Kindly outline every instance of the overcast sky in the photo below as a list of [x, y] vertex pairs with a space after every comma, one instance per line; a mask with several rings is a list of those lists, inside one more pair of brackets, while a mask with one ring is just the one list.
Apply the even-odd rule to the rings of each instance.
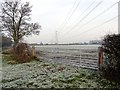
[[[42, 29], [39, 35], [38, 36], [34, 35], [24, 39], [28, 42], [31, 43], [41, 43], [39, 42], [48, 43], [55, 43], [56, 39], [56, 30], [57, 32], [58, 42], [61, 43], [85, 42], [87, 42], [90, 40], [97, 40], [101, 39], [104, 35], [118, 32], [118, 18], [113, 19], [112, 21], [103, 25], [101, 24], [109, 20], [118, 15], [118, 6], [117, 4], [115, 5], [104, 13], [96, 18], [95, 17], [112, 5], [118, 1], [119, 0], [23, 0], [23, 2], [29, 1], [32, 6], [33, 6], [32, 11], [32, 16], [31, 14], [32, 20], [32, 22], [38, 22], [42, 27]], [[65, 20], [69, 21], [65, 23]], [[94, 7], [97, 5], [98, 5], [96, 8]], [[92, 28], [95, 27], [97, 28]], [[99, 6], [98, 4], [99, 2]], [[73, 6], [74, 4], [74, 8]]]

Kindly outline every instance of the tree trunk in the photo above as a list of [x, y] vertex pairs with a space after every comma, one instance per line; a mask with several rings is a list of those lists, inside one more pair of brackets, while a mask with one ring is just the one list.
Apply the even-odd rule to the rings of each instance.
[[15, 45], [19, 43], [19, 39], [14, 39], [14, 42], [13, 47], [17, 46]]

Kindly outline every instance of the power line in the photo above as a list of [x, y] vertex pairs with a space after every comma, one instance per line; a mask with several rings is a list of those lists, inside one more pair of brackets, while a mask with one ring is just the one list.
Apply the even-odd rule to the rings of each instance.
[[[113, 17], [113, 18], [106, 21], [98, 25], [96, 25], [96, 26], [86, 30], [83, 32], [73, 36], [71, 36], [71, 38], [75, 36], [76, 38], [76, 36], [80, 36], [82, 34], [86, 32], [88, 32], [95, 29], [100, 27], [107, 23], [111, 22], [112, 21], [118, 17], [119, 16], [117, 16]], [[70, 37], [69, 38], [70, 40]]]
[[81, 1], [81, 0], [77, 3], [76, 7], [73, 9], [73, 10], [71, 14], [68, 18], [69, 19], [66, 19], [64, 24], [63, 25], [63, 30], [65, 26], [68, 22], [78, 7], [80, 5]]
[[[96, 0], [94, 0], [87, 8], [81, 15], [80, 13], [80, 16], [74, 21], [76, 21], [83, 15], [84, 15], [85, 12], [94, 4]], [[65, 33], [66, 33], [66, 32], [65, 31]]]
[[117, 4], [119, 4], [117, 3], [119, 2], [115, 3], [102, 12], [90, 20], [86, 23], [81, 26], [80, 28], [88, 24], [96, 19], [109, 10], [114, 6]]
[[109, 7], [103, 11], [93, 18], [86, 23], [82, 25], [79, 29], [82, 28], [96, 19], [109, 10], [114, 6], [119, 3], [117, 2], [113, 4]]
[[78, 0], [75, 0], [75, 1], [72, 7], [68, 13], [65, 19], [61, 25], [62, 26], [63, 26], [70, 14], [73, 9], [74, 8], [77, 1]]
[[76, 20], [78, 20], [89, 8], [94, 4], [96, 0], [94, 0], [87, 8]]
[[[101, 3], [105, 0], [100, 1], [90, 12], [88, 12], [81, 20], [80, 19], [78, 23], [73, 26], [70, 30], [70, 31], [66, 32], [67, 34], [71, 31], [74, 30], [74, 28], [78, 26], [80, 22], [81, 23], [86, 17], [87, 19], [87, 15], [88, 16], [101, 4], [103, 4]], [[65, 36], [65, 34], [62, 35]]]

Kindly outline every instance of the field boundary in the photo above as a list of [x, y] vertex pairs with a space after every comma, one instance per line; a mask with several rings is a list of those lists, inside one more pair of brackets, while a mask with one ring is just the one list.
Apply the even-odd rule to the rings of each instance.
[[36, 52], [37, 56], [39, 56], [38, 54], [42, 53], [40, 52], [44, 53], [42, 55], [43, 58], [48, 60], [51, 61], [55, 62], [56, 63], [60, 63], [62, 64], [75, 66], [85, 68], [91, 69], [98, 70], [100, 65], [103, 63], [103, 58], [102, 49], [103, 48], [99, 47], [95, 49], [90, 48], [88, 49], [70, 49], [72, 48], [68, 49], [66, 49], [55, 47], [51, 47], [53, 48], [45, 48], [38, 51], [39, 50], [36, 50], [37, 54]]

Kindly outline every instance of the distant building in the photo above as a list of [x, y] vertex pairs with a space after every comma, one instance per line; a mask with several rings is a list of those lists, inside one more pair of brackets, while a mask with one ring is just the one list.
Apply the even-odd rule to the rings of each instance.
[[100, 40], [93, 40], [89, 41], [89, 44], [102, 44], [102, 41]]

